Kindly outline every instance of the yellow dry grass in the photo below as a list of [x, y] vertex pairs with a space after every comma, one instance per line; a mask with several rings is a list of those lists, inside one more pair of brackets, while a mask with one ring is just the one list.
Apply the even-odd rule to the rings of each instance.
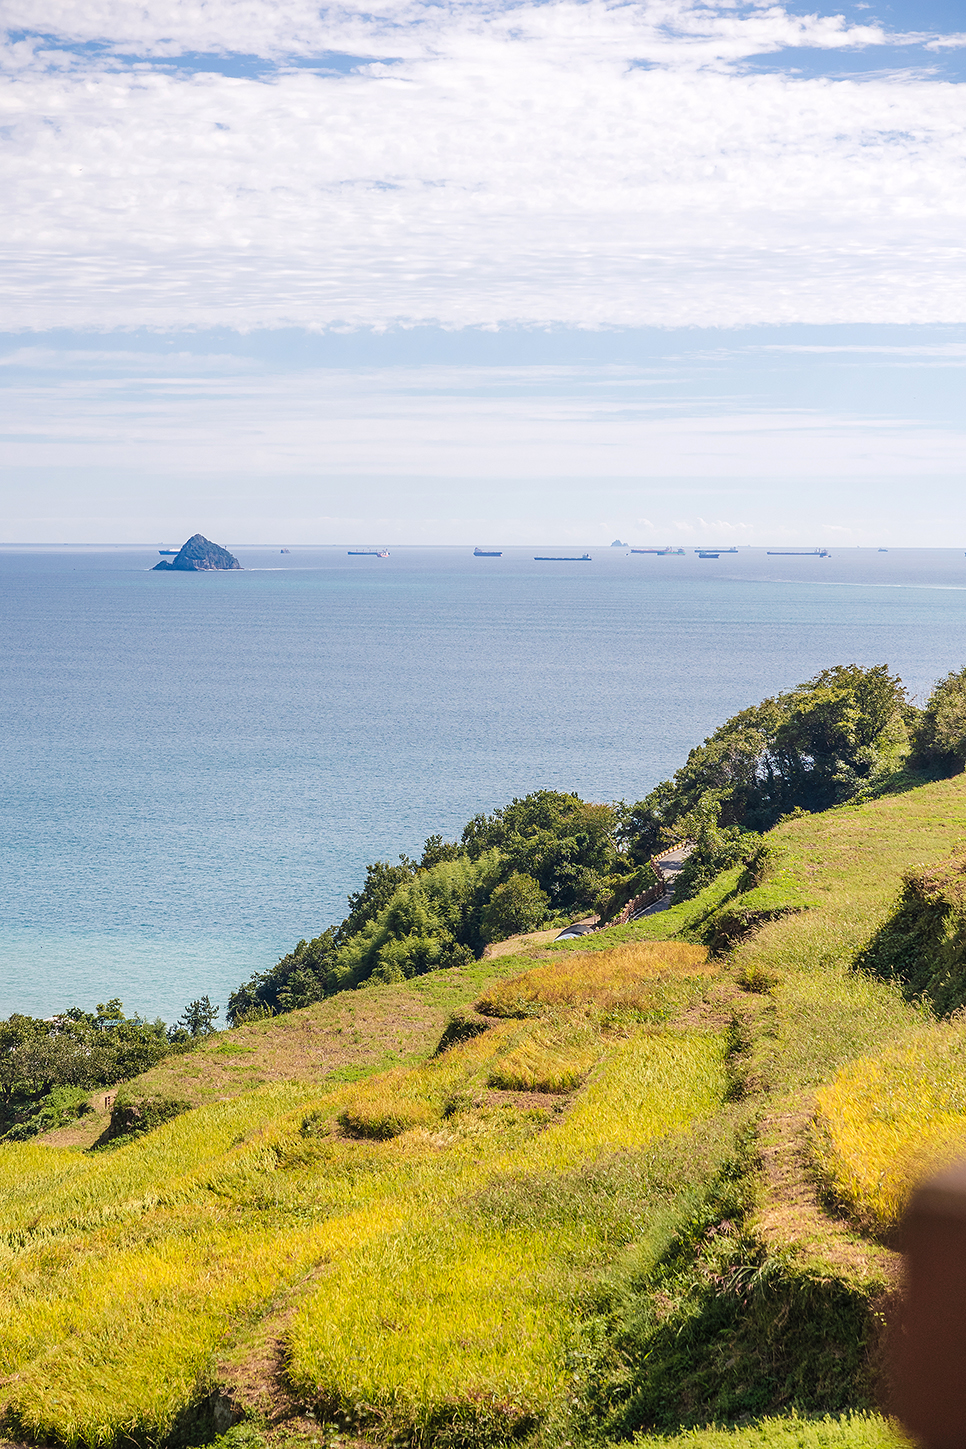
[[883, 1234], [895, 1226], [915, 1184], [933, 1170], [966, 1153], [966, 1024], [957, 1021], [925, 1028], [904, 1043], [875, 1056], [862, 1058], [841, 1069], [830, 1084], [817, 1092], [815, 1150], [820, 1169], [836, 1193], [862, 1223]]
[[521, 976], [496, 983], [478, 1000], [478, 1009], [485, 1014], [504, 1017], [539, 1015], [555, 1008], [591, 1005], [600, 1011], [651, 1011], [655, 1002], [654, 985], [662, 979], [712, 974], [716, 968], [708, 963], [708, 953], [705, 947], [677, 941], [646, 941], [543, 964]]
[[488, 1071], [487, 1085], [500, 1089], [558, 1094], [574, 1091], [605, 1052], [606, 1046], [599, 1033], [583, 1023], [567, 1023], [559, 1027], [546, 1026], [533, 1028], [498, 1056]]
[[[613, 1229], [590, 1224], [579, 1203], [554, 1223], [495, 1221], [468, 1206], [484, 1188], [538, 1175], [556, 1203], [558, 1180], [621, 1152], [632, 1152], [713, 1112], [725, 1089], [721, 1039], [588, 1017], [585, 987], [573, 1009], [554, 1004], [552, 1019], [508, 1019], [424, 1064], [323, 1093], [304, 1084], [268, 1087], [191, 1111], [141, 1139], [93, 1156], [29, 1144], [0, 1148], [0, 1229], [5, 1273], [0, 1299], [0, 1409], [19, 1436], [93, 1448], [125, 1440], [154, 1441], [170, 1433], [180, 1413], [206, 1391], [212, 1360], [244, 1323], [269, 1310], [273, 1297], [314, 1273], [320, 1280], [293, 1324], [289, 1354], [292, 1377], [304, 1398], [354, 1415], [363, 1403], [372, 1434], [425, 1441], [439, 1424], [476, 1422], [488, 1435], [537, 1421], [564, 1385], [571, 1298], [614, 1248]], [[567, 1073], [586, 1082], [567, 1113], [495, 1104], [485, 1089], [501, 1073], [532, 1091], [560, 1088]]]

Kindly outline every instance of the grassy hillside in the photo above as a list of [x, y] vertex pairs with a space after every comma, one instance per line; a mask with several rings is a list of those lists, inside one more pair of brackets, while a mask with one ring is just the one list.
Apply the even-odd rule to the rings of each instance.
[[[123, 1091], [192, 1105], [147, 1135], [92, 1152], [46, 1140], [0, 1146], [0, 1405], [11, 1438], [74, 1445], [150, 1444], [303, 1445], [346, 1443], [570, 1446], [653, 1436], [688, 1449], [895, 1445], [895, 1432], [874, 1413], [883, 1308], [898, 1279], [891, 1229], [914, 1180], [966, 1140], [966, 1031], [955, 1018], [959, 927], [956, 861], [966, 840], [966, 779], [959, 777], [777, 825], [751, 863], [727, 870], [696, 898], [660, 915], [560, 947], [534, 939], [521, 951], [392, 985], [370, 986], [217, 1036], [193, 1054], [168, 1059]], [[944, 997], [921, 998], [922, 954], [942, 944]], [[909, 871], [943, 882], [941, 890], [911, 889]]]

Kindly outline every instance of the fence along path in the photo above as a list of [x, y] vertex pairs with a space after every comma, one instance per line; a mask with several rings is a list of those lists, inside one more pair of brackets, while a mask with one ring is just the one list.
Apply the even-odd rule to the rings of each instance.
[[685, 840], [672, 845], [658, 855], [652, 857], [650, 863], [659, 878], [659, 883], [629, 901], [611, 924], [623, 924], [649, 914], [668, 909], [673, 902], [674, 885], [686, 859], [693, 849], [693, 843]]

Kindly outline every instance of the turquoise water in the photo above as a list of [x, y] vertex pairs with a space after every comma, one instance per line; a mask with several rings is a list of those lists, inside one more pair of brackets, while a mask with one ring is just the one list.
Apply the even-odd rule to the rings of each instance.
[[172, 1020], [190, 998], [205, 993], [223, 1004], [239, 981], [345, 914], [345, 894], [359, 885], [365, 861], [418, 852], [429, 832], [455, 833], [471, 815], [538, 787], [573, 789], [591, 799], [636, 799], [683, 762], [689, 748], [733, 712], [836, 662], [888, 663], [918, 695], [966, 659], [966, 558], [961, 550], [845, 550], [828, 558], [770, 558], [760, 549], [711, 560], [630, 555], [623, 549], [591, 548], [591, 564], [537, 564], [535, 552], [582, 552], [584, 547], [507, 549], [501, 559], [474, 559], [469, 549], [393, 548], [389, 560], [347, 557], [345, 548], [277, 550], [232, 546], [246, 568], [240, 574], [153, 575], [154, 550], [0, 550], [3, 769], [0, 1016], [18, 1009], [40, 1014], [120, 996], [128, 1009]]

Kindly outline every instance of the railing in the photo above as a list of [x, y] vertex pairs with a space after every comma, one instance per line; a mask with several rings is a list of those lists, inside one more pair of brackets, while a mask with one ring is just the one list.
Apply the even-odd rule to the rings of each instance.
[[689, 841], [685, 839], [666, 847], [660, 854], [651, 857], [649, 862], [659, 881], [647, 890], [630, 900], [612, 921], [608, 922], [609, 925], [625, 924], [642, 911], [662, 898], [670, 890], [670, 885], [661, 868], [661, 862], [669, 855], [688, 846]]

